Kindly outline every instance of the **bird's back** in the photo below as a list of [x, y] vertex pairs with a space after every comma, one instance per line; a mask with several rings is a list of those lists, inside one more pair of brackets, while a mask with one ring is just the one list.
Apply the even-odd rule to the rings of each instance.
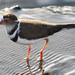
[[19, 36], [22, 38], [29, 39], [27, 40], [32, 40], [41, 38], [46, 37], [55, 33], [63, 29], [64, 28], [69, 28], [67, 29], [71, 28], [75, 28], [75, 25], [74, 24], [60, 25], [50, 25], [44, 24], [38, 23], [40, 24], [36, 23], [37, 24], [33, 23], [21, 23], [20, 27], [20, 31]]
[[21, 23], [19, 36], [22, 38], [28, 39], [29, 40], [38, 39], [43, 37], [47, 37], [49, 35], [49, 31], [53, 28], [53, 26], [45, 25], [46, 24], [40, 25], [42, 24], [37, 25], [36, 23], [36, 25], [31, 23]]
[[41, 38], [46, 37], [55, 33], [63, 29], [64, 28], [69, 28], [67, 29], [71, 28], [75, 28], [75, 24], [65, 24], [61, 25], [63, 24], [59, 25], [54, 25], [47, 23], [40, 22], [38, 21], [34, 21], [30, 22], [30, 20], [27, 22], [21, 22], [20, 29], [19, 37], [20, 36], [22, 38], [29, 39], [27, 40], [37, 39]]

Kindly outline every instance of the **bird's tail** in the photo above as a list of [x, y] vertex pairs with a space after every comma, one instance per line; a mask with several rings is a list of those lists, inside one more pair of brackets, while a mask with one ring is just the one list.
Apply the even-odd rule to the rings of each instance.
[[65, 25], [58, 25], [57, 27], [62, 29], [65, 28], [69, 29], [74, 28], [75, 28], [75, 24], [67, 24]]
[[53, 26], [53, 27], [49, 29], [49, 35], [51, 35], [55, 33], [60, 31], [65, 28], [68, 29], [75, 28], [75, 24], [68, 24], [66, 25], [59, 25]]
[[65, 28], [68, 29], [75, 28], [75, 24], [67, 24], [65, 25], [56, 25], [54, 29], [55, 32], [57, 32]]

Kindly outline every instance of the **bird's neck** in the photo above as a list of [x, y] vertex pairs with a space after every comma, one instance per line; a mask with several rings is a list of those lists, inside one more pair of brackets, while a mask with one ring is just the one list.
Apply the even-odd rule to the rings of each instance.
[[17, 29], [18, 25], [19, 22], [18, 21], [11, 24], [6, 25], [6, 29], [8, 34], [10, 34], [10, 33], [15, 31]]

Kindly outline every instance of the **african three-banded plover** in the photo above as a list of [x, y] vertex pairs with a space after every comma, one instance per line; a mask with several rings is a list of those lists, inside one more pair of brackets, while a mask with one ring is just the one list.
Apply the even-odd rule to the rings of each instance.
[[63, 29], [64, 28], [69, 28], [67, 29], [71, 28], [75, 28], [75, 24], [71, 24], [59, 25], [54, 25], [47, 23], [37, 20], [29, 20], [27, 19], [26, 21], [26, 19], [22, 21], [23, 20], [19, 21], [18, 19], [15, 15], [11, 14], [5, 14], [7, 15], [3, 15], [0, 21], [0, 24], [5, 25], [6, 25], [7, 32], [11, 40], [18, 43], [23, 44], [25, 44], [29, 46], [28, 50], [27, 54], [28, 52], [26, 61], [29, 68], [30, 64], [29, 63], [30, 56], [31, 46], [32, 44], [40, 39], [41, 40], [45, 40], [45, 43], [43, 47], [40, 51], [40, 67], [42, 71], [43, 57], [43, 52], [44, 50], [47, 46], [48, 42], [48, 38], [47, 37], [54, 34], [55, 33]]

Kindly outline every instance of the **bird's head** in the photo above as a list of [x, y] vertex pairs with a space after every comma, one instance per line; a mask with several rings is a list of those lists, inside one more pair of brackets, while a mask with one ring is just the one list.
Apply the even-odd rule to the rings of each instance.
[[2, 15], [4, 16], [0, 17], [0, 24], [5, 25], [12, 24], [17, 21], [17, 17], [15, 15], [11, 14], [5, 14], [7, 15]]

